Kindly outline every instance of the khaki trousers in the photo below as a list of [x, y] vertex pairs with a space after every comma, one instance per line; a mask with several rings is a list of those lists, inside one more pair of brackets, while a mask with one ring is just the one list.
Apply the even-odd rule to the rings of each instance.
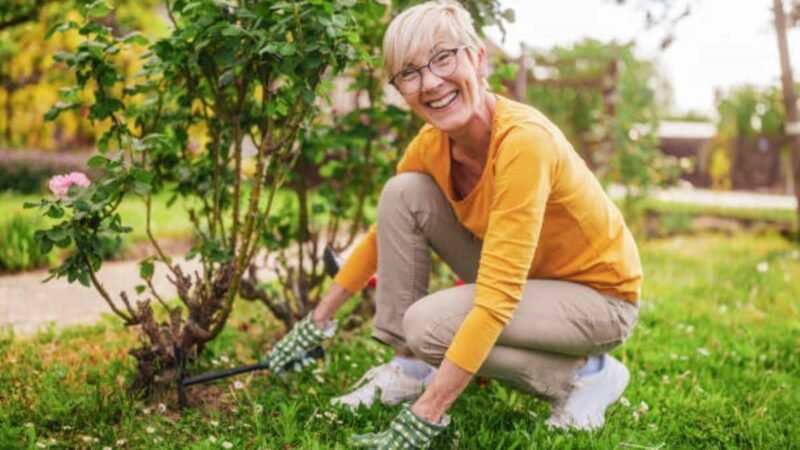
[[[391, 178], [382, 191], [378, 207], [378, 284], [376, 296], [377, 308], [373, 323], [373, 338], [404, 352], [412, 352], [435, 367], [440, 364], [455, 334], [472, 306], [482, 242], [461, 225], [443, 194], [429, 176], [419, 173], [402, 173]], [[573, 389], [576, 372], [585, 356], [605, 353], [629, 338], [638, 316], [638, 305], [599, 293], [587, 286], [560, 280], [529, 279], [526, 283], [520, 303], [477, 375], [503, 380], [516, 388], [544, 399], [562, 399]], [[466, 284], [429, 294], [430, 249], [434, 250]]]

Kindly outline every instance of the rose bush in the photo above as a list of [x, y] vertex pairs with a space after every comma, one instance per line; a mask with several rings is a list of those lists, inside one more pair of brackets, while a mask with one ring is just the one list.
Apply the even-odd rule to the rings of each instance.
[[[55, 33], [76, 30], [83, 39], [73, 52], [59, 53], [55, 59], [75, 75], [76, 85], [62, 90], [62, 99], [47, 115], [54, 120], [63, 110], [84, 109], [88, 118], [106, 130], [96, 143], [100, 153], [89, 160], [88, 167], [101, 170], [104, 175], [79, 190], [68, 186], [87, 183], [75, 175], [52, 182], [57, 197], [29, 205], [60, 221], [36, 234], [43, 251], [74, 245], [74, 251], [58, 266], [51, 270], [51, 275], [93, 286], [125, 324], [140, 329], [141, 345], [131, 352], [139, 365], [133, 390], [149, 392], [154, 385], [171, 383], [184, 354], [193, 359], [224, 327], [240, 287], [240, 280], [269, 234], [273, 200], [300, 152], [294, 138], [315, 112], [317, 97], [323, 78], [337, 73], [359, 56], [354, 45], [359, 40], [350, 10], [354, 2], [345, 0], [216, 2], [212, 0], [179, 0], [168, 2], [167, 11], [173, 27], [168, 35], [151, 43], [137, 32], [120, 36], [103, 21], [114, 9], [103, 0], [94, 1], [83, 6], [84, 20], [62, 22], [51, 31]], [[140, 263], [141, 286], [112, 298], [97, 275], [109, 246], [130, 230], [117, 210], [120, 203], [127, 196], [140, 197], [147, 216], [147, 233], [155, 254]], [[150, 226], [151, 195], [166, 192], [191, 220], [194, 230], [194, 245], [188, 256], [199, 260], [201, 269], [190, 274], [163, 252]], [[135, 78], [129, 78], [113, 56], [146, 45], [142, 68]], [[154, 288], [155, 265], [163, 265], [177, 291], [178, 302], [171, 301]], [[161, 321], [154, 308], [164, 309]]]

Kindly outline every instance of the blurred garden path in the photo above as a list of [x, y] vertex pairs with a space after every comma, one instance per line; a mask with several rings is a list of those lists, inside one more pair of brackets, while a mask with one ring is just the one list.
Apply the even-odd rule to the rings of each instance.
[[[666, 189], [659, 189], [652, 193], [652, 197], [661, 201], [673, 203], [683, 203], [692, 205], [722, 208], [737, 208], [783, 210], [793, 210], [797, 208], [797, 201], [795, 197], [790, 195], [770, 194], [742, 191], [716, 191], [708, 189], [685, 188], [677, 187]], [[608, 193], [613, 198], [620, 198], [624, 196], [625, 188], [619, 185], [609, 186]]]
[[[59, 326], [92, 323], [98, 320], [102, 314], [111, 312], [109, 307], [95, 289], [82, 286], [78, 283], [70, 284], [64, 279], [52, 280], [46, 283], [41, 283], [49, 275], [45, 269], [21, 274], [0, 276], [0, 328], [12, 326], [16, 335], [31, 335], [52, 322]], [[118, 300], [120, 292], [124, 290], [132, 301], [136, 300], [135, 286], [142, 283], [140, 278], [138, 261], [106, 262], [98, 273], [98, 277], [114, 300]], [[169, 297], [174, 295], [175, 289], [166, 277], [166, 270], [163, 265], [157, 264], [153, 279], [154, 285], [161, 295]], [[187, 273], [199, 268], [198, 262], [175, 258]]]
[[[98, 320], [102, 314], [109, 313], [108, 306], [94, 289], [87, 288], [77, 283], [70, 285], [64, 279], [41, 283], [47, 276], [47, 271], [37, 271], [23, 274], [0, 276], [0, 329], [10, 325], [18, 335], [30, 335], [52, 323], [59, 326], [92, 323]], [[793, 196], [760, 194], [748, 192], [719, 192], [706, 190], [674, 188], [655, 192], [654, 197], [662, 201], [719, 207], [766, 209], [792, 209], [796, 207], [796, 200]], [[108, 292], [116, 299], [120, 291], [125, 290], [131, 299], [135, 299], [134, 287], [140, 283], [138, 261], [105, 262], [98, 278], [103, 281]], [[166, 278], [166, 270], [157, 264], [154, 279], [155, 287], [165, 296], [174, 295], [174, 288]], [[199, 264], [175, 258], [187, 271], [197, 269]], [[609, 191], [612, 197], [625, 194], [613, 186]], [[261, 277], [269, 277], [269, 273], [262, 273]]]

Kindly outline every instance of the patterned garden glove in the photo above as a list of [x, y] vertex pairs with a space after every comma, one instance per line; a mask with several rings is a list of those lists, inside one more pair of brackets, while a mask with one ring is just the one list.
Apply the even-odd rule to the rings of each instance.
[[400, 450], [427, 449], [432, 441], [449, 423], [449, 416], [445, 415], [440, 424], [433, 424], [419, 417], [411, 411], [408, 404], [391, 423], [388, 429], [380, 433], [370, 433], [351, 436], [350, 445], [354, 447], [361, 447], [376, 450]]
[[296, 370], [309, 365], [313, 362], [313, 358], [309, 356], [308, 352], [318, 345], [325, 338], [332, 337], [336, 329], [336, 322], [334, 321], [324, 330], [317, 327], [312, 318], [312, 314], [308, 314], [305, 318], [295, 324], [288, 334], [275, 345], [266, 358], [271, 374], [280, 375], [286, 370], [286, 364], [292, 361], [298, 362], [295, 366]]

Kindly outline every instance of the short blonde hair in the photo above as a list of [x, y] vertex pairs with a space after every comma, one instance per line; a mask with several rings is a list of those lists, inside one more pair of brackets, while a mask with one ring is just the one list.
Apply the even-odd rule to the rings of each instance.
[[[392, 20], [384, 36], [383, 44], [384, 70], [387, 76], [391, 77], [409, 63], [410, 59], [421, 52], [432, 50], [438, 41], [445, 40], [451, 41], [458, 45], [468, 45], [474, 52], [484, 47], [483, 43], [476, 33], [470, 14], [458, 3], [448, 0], [440, 0], [427, 2], [408, 8]], [[474, 53], [470, 51], [470, 57], [474, 58]]]

